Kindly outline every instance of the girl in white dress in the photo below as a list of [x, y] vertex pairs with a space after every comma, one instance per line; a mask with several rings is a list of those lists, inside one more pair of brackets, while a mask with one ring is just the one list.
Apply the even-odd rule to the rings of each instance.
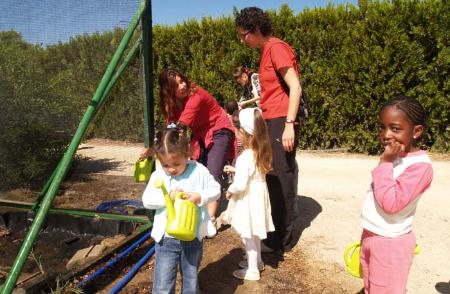
[[244, 150], [241, 155], [238, 156], [235, 167], [225, 165], [224, 172], [235, 172], [234, 181], [228, 188], [226, 196], [230, 201], [228, 207], [226, 215], [226, 220], [242, 237], [245, 247], [247, 257], [247, 261], [242, 261], [238, 264], [242, 269], [233, 271], [233, 275], [237, 278], [249, 280], [260, 280], [260, 271], [264, 269], [264, 264], [261, 258], [261, 240], [266, 238], [269, 231], [274, 231], [274, 227], [271, 215], [271, 209], [267, 186], [265, 178], [266, 174], [271, 168], [272, 152], [266, 125], [260, 111], [256, 108], [247, 108], [240, 111], [239, 116], [239, 120], [240, 126], [239, 131], [242, 137]]

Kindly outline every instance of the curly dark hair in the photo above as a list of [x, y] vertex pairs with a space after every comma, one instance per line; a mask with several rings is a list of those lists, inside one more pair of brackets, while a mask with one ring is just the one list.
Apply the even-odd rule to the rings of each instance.
[[262, 36], [266, 37], [272, 35], [272, 26], [271, 21], [267, 13], [266, 13], [261, 9], [257, 7], [248, 7], [243, 9], [236, 14], [235, 23], [237, 27], [240, 27], [252, 33], [259, 31]]

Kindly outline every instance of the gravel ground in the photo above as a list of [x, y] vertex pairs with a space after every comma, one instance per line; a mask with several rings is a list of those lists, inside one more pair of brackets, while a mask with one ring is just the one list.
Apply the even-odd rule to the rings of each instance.
[[[297, 159], [299, 166], [299, 213], [305, 212], [309, 216], [303, 219], [303, 228], [298, 245], [316, 262], [339, 265], [336, 275], [348, 275], [342, 272], [343, 264], [342, 253], [346, 245], [360, 237], [360, 211], [363, 199], [370, 180], [370, 171], [378, 163], [378, 157], [337, 153], [311, 152], [298, 152]], [[434, 180], [431, 187], [420, 200], [415, 219], [415, 232], [419, 243], [423, 252], [415, 258], [408, 282], [408, 293], [450, 293], [450, 211], [446, 205], [450, 192], [450, 161], [447, 155], [433, 155]], [[90, 158], [101, 158], [116, 165], [112, 170], [106, 172], [112, 175], [132, 175], [132, 164], [142, 148], [142, 144], [131, 144], [103, 141], [91, 141], [81, 146], [79, 153]], [[362, 281], [350, 278], [346, 284], [348, 294], [361, 290]]]

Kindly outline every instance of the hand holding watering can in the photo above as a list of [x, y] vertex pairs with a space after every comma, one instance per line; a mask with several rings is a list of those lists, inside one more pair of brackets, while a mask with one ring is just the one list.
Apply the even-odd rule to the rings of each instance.
[[187, 241], [192, 241], [196, 236], [199, 218], [199, 209], [195, 202], [200, 203], [200, 193], [186, 193], [178, 191], [172, 191], [175, 195], [174, 200], [172, 200], [162, 180], [155, 180], [154, 186], [161, 189], [164, 195], [166, 205], [167, 219], [166, 232], [170, 235], [180, 240]]
[[180, 193], [184, 194], [183, 199], [190, 201], [195, 204], [199, 204], [201, 201], [201, 197], [200, 193], [192, 192], [185, 192], [181, 189], [177, 189], [179, 188], [172, 190], [169, 194], [170, 198], [173, 200], [175, 200], [178, 194]]

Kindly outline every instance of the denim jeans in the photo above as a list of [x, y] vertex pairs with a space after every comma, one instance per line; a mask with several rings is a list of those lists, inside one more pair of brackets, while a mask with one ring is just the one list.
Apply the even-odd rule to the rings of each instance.
[[192, 241], [181, 241], [174, 238], [164, 237], [156, 245], [156, 251], [154, 273], [152, 293], [156, 294], [171, 293], [175, 293], [175, 289], [177, 270], [179, 264], [182, 277], [182, 293], [184, 294], [199, 293], [198, 276], [198, 269], [201, 261], [203, 248], [202, 241], [200, 241], [196, 238]]

